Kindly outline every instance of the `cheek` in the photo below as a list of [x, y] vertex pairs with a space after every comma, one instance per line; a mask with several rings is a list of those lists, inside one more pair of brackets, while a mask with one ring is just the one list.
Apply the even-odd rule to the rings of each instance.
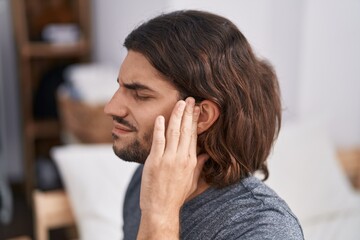
[[152, 133], [153, 130], [156, 117], [162, 113], [160, 113], [158, 114], [157, 112], [146, 110], [139, 109], [138, 111], [134, 112], [133, 113], [136, 120], [138, 129], [142, 134], [147, 133], [150, 131]]
[[136, 114], [136, 121], [140, 130], [143, 132], [147, 132], [150, 130], [148, 129], [153, 130], [156, 118], [160, 115], [164, 116], [165, 120], [165, 126], [167, 127], [170, 117], [176, 102], [175, 103], [171, 102], [166, 103], [168, 104], [164, 104], [161, 106], [158, 105], [154, 106], [145, 108], [147, 109], [142, 108], [138, 108], [135, 113], [134, 111], [133, 113], [135, 117]]

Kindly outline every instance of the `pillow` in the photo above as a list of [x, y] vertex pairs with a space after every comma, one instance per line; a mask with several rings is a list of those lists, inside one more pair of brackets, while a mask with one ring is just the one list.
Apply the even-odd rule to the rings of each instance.
[[71, 145], [59, 147], [52, 149], [52, 155], [60, 171], [74, 214], [81, 239], [90, 240], [97, 240], [101, 239], [114, 240], [122, 239], [123, 235], [122, 230], [122, 215], [123, 199], [126, 191], [127, 185], [137, 165], [137, 164], [126, 162], [120, 159], [113, 153], [112, 146], [108, 144], [102, 145], [97, 145]]
[[336, 157], [335, 148], [331, 142], [326, 130], [321, 122], [317, 121], [310, 121], [301, 123], [285, 125], [281, 131], [268, 160], [270, 176], [267, 184], [273, 188], [288, 204], [302, 223], [323, 217], [345, 212], [360, 206], [360, 199], [358, 194], [353, 191], [350, 184], [345, 175], [339, 162]]

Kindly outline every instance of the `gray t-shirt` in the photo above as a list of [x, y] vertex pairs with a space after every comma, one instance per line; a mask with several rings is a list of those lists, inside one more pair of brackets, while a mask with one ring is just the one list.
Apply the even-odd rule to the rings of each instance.
[[[302, 240], [304, 239], [301, 227], [296, 217], [291, 211], [285, 202], [272, 190], [261, 181], [255, 177], [251, 176], [242, 180], [238, 183], [232, 185], [221, 189], [209, 188], [204, 192], [184, 204], [181, 210], [180, 226], [181, 231], [180, 235], [182, 239], [216, 239], [233, 240], [231, 239], [258, 240], [272, 239], [279, 240]], [[124, 205], [124, 225], [123, 227], [125, 240], [132, 240], [136, 238], [141, 216], [139, 205], [140, 186], [141, 182], [142, 167], [138, 167], [129, 185], [126, 195]]]

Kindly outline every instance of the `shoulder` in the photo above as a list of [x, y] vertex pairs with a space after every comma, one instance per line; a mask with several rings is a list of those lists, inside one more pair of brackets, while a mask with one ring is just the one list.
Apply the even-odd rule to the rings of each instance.
[[261, 181], [254, 177], [249, 177], [240, 182], [237, 186], [234, 186], [236, 192], [241, 190], [244, 194], [235, 197], [228, 203], [232, 209], [237, 209], [231, 213], [231, 220], [225, 224], [219, 234], [224, 236], [218, 238], [221, 239], [246, 239], [266, 239], [289, 240], [293, 240], [304, 239], [300, 223], [297, 218], [283, 199], [280, 198], [274, 191]]
[[[182, 213], [183, 235], [187, 239], [198, 236], [203, 236], [209, 239], [224, 239], [228, 240], [235, 239], [262, 239], [293, 240], [303, 239], [301, 227], [296, 217], [284, 201], [272, 190], [262, 182], [254, 177], [249, 177], [233, 185], [220, 189], [211, 189], [185, 205]], [[198, 222], [199, 218], [203, 220]]]

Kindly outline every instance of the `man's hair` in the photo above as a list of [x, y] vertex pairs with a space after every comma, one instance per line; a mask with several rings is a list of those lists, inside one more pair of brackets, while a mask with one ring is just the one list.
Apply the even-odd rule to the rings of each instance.
[[263, 172], [265, 181], [269, 176], [266, 160], [271, 150], [272, 144], [278, 134], [281, 124], [281, 112], [280, 93], [277, 78], [270, 64], [262, 60], [257, 59], [245, 37], [233, 23], [227, 19], [207, 12], [189, 10], [187, 11], [178, 11], [160, 15], [140, 25], [127, 36], [124, 45], [128, 50], [132, 50], [143, 54], [154, 67], [169, 81], [178, 89], [182, 97], [192, 96], [198, 102], [206, 99], [212, 101], [219, 107], [220, 113], [219, 117], [207, 131], [199, 135], [198, 142], [202, 152], [208, 153], [210, 157], [203, 169], [202, 175], [208, 184], [217, 187], [223, 187], [234, 183], [258, 170]]

